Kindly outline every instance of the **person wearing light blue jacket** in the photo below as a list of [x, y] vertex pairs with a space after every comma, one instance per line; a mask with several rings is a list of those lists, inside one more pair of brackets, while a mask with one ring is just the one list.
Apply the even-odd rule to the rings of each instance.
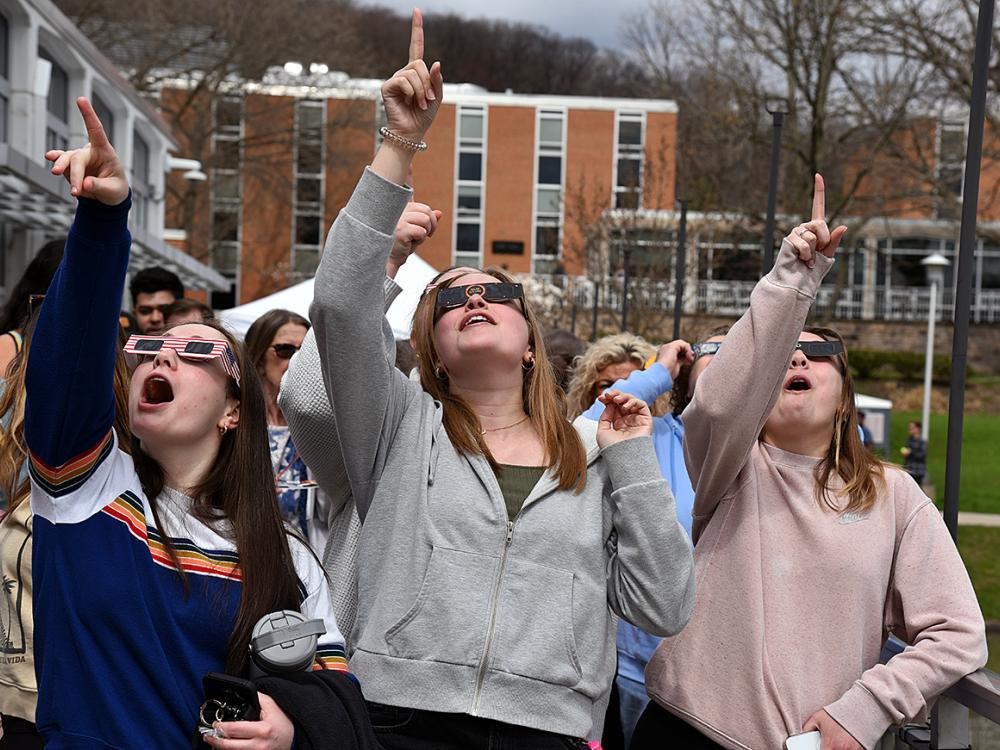
[[[625, 747], [629, 746], [633, 729], [649, 700], [644, 683], [644, 672], [649, 659], [662, 639], [646, 632], [622, 619], [617, 630], [618, 669], [616, 680], [618, 688]], [[686, 469], [682, 444], [684, 433], [682, 421], [671, 413], [653, 418], [653, 442], [661, 473], [668, 482], [675, 499], [677, 518], [690, 538], [694, 492]], [[626, 378], [618, 380], [610, 387], [641, 399], [650, 404], [665, 394], [669, 394], [682, 365], [694, 360], [690, 345], [681, 339], [660, 346], [655, 362], [645, 369], [636, 369]], [[595, 421], [599, 420], [605, 406], [600, 400], [596, 401], [582, 416]]]

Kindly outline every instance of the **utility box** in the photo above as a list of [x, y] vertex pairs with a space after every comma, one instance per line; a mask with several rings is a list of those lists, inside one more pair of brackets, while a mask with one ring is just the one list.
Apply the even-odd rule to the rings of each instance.
[[884, 459], [888, 459], [889, 455], [890, 420], [892, 408], [892, 401], [861, 394], [855, 394], [855, 401], [856, 407], [859, 413], [859, 424], [861, 412], [865, 413], [864, 425], [871, 432], [873, 440], [872, 449]]

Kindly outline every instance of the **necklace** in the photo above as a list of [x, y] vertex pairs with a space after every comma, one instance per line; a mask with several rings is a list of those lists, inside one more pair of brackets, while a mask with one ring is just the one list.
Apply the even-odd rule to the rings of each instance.
[[511, 424], [504, 426], [495, 428], [485, 429], [481, 430], [481, 435], [484, 435], [490, 432], [500, 431], [509, 429], [514, 427], [528, 420], [530, 415], [525, 415], [523, 418]]

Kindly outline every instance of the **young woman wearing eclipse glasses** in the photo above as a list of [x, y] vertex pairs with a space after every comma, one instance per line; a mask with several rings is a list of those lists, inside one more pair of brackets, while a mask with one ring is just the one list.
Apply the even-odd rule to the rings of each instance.
[[[276, 610], [291, 609], [325, 620], [316, 666], [344, 670], [347, 665], [321, 568], [302, 542], [288, 537], [277, 508], [267, 449], [264, 401], [257, 376], [230, 334], [209, 324], [185, 324], [169, 330], [164, 337], [132, 336], [124, 349], [138, 360], [129, 385], [128, 412], [131, 436], [111, 429], [116, 413], [112, 384], [119, 330], [118, 316], [131, 242], [127, 227], [131, 196], [124, 171], [90, 103], [77, 100], [91, 142], [81, 150], [47, 152], [53, 173], [65, 175], [79, 203], [62, 262], [40, 312], [28, 361], [25, 430], [32, 484], [35, 653], [39, 687], [36, 721], [48, 747], [189, 748], [204, 694], [201, 677], [212, 671], [241, 675], [246, 668], [251, 630], [260, 617]], [[294, 727], [271, 699], [261, 695], [261, 720], [223, 724], [227, 738], [208, 738], [209, 745], [230, 750], [291, 747]], [[118, 449], [118, 441], [131, 441], [131, 457]]]
[[519, 285], [503, 272], [461, 268], [442, 273], [425, 292], [415, 311], [412, 338], [419, 360], [419, 382], [410, 381], [393, 367], [394, 349], [383, 313], [383, 280], [394, 228], [411, 194], [404, 185], [412, 157], [433, 120], [442, 96], [440, 65], [424, 65], [422, 20], [415, 10], [409, 64], [382, 87], [388, 121], [384, 142], [332, 229], [316, 279], [312, 318], [341, 450], [329, 460], [342, 461], [363, 523], [358, 563], [358, 612], [352, 635], [352, 670], [359, 676], [379, 738], [385, 748], [517, 748], [572, 748], [598, 733], [615, 664], [614, 613], [657, 633], [677, 632], [684, 625], [694, 597], [690, 547], [673, 511], [673, 500], [655, 462], [648, 407], [640, 401], [610, 391], [602, 421], [584, 423], [578, 432], [563, 416], [560, 393], [544, 352], [538, 323]]
[[[812, 220], [796, 228], [785, 240], [772, 271], [754, 289], [749, 310], [723, 337], [696, 345], [692, 376], [693, 399], [684, 411], [686, 462], [696, 491], [692, 515], [699, 588], [694, 615], [686, 631], [661, 643], [644, 673], [652, 702], [638, 723], [631, 747], [641, 750], [664, 747], [664, 736], [684, 748], [782, 748], [788, 736], [819, 730], [823, 750], [871, 749], [892, 724], [924, 720], [933, 697], [986, 661], [984, 624], [970, 580], [936, 508], [903, 471], [880, 462], [861, 444], [847, 353], [837, 332], [802, 326], [845, 230], [826, 227], [823, 179], [817, 176]], [[888, 632], [910, 645], [884, 666], [879, 653]]]

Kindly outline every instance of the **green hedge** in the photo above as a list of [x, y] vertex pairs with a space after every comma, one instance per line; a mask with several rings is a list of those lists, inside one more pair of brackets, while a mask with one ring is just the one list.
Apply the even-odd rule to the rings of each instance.
[[[849, 353], [849, 360], [853, 376], [857, 379], [886, 379], [916, 381], [921, 381], [924, 375], [925, 357], [923, 353], [853, 349]], [[948, 355], [938, 354], [934, 356], [932, 368], [932, 380], [937, 383], [948, 383], [951, 375], [951, 359]], [[967, 376], [971, 373], [971, 369], [967, 368]]]

